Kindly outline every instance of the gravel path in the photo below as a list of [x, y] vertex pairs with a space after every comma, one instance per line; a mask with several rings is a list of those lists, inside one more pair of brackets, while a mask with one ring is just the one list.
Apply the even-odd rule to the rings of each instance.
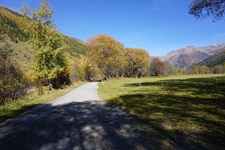
[[57, 99], [47, 104], [35, 108], [23, 114], [16, 118], [8, 120], [1, 124], [0, 125], [0, 149], [3, 150], [70, 150], [90, 150], [113, 149], [117, 150], [148, 149], [155, 149], [150, 138], [145, 135], [141, 128], [135, 124], [131, 116], [116, 107], [107, 104], [102, 100], [99, 97], [97, 93], [97, 82], [92, 82], [84, 85]]

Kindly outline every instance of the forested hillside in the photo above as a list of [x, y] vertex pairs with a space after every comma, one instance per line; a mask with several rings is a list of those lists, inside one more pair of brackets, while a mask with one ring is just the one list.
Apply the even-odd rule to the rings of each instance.
[[219, 52], [205, 60], [195, 65], [202, 66], [204, 66], [202, 65], [209, 67], [214, 67], [219, 65], [223, 65], [225, 62], [225, 50], [223, 50]]
[[[0, 25], [1, 31], [0, 29], [0, 34], [4, 35], [5, 38], [8, 37], [10, 38], [12, 42], [17, 43], [22, 41], [25, 42], [29, 42], [29, 40], [33, 37], [34, 27], [31, 20], [30, 20], [26, 18], [22, 15], [16, 12], [5, 7], [0, 5]], [[86, 54], [87, 50], [83, 43], [81, 41], [71, 37], [63, 35], [64, 40], [65, 42], [70, 48], [72, 52], [75, 52], [79, 54]], [[25, 48], [24, 51], [27, 51]]]
[[65, 42], [68, 43], [66, 44], [70, 46], [72, 51], [77, 53], [80, 54], [84, 54], [84, 56], [87, 52], [87, 48], [85, 47], [85, 43], [79, 40], [72, 37], [66, 36], [65, 34], [64, 39], [65, 37]]
[[29, 29], [30, 20], [24, 19], [22, 16], [17, 13], [11, 13], [14, 11], [8, 11], [11, 9], [8, 9], [2, 6], [0, 6], [0, 25], [1, 31], [0, 29], [0, 34], [2, 34], [5, 36], [6, 36], [10, 37], [13, 42], [26, 41], [28, 41], [31, 36], [31, 34], [30, 30], [26, 30]]

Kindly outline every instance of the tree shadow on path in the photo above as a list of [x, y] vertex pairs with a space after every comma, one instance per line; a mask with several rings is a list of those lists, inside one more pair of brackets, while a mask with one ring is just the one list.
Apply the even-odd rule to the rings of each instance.
[[74, 102], [63, 105], [59, 105], [53, 106], [50, 104], [43, 105], [25, 113], [17, 118], [7, 120], [4, 123], [0, 124], [0, 150], [21, 150], [44, 149], [46, 150], [51, 149], [67, 149], [65, 150], [73, 149], [77, 150], [90, 149], [130, 149], [128, 150], [137, 149], [155, 149], [154, 144], [154, 140], [143, 132], [141, 132], [141, 127], [136, 125], [135, 124], [131, 116], [117, 108], [99, 101], [89, 101], [85, 102]]

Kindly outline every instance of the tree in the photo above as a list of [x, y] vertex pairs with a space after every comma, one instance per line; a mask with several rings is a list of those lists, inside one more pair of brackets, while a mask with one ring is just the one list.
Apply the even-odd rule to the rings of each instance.
[[191, 68], [192, 72], [192, 74], [199, 74], [199, 71], [197, 66], [195, 66]]
[[118, 77], [125, 77], [123, 76], [130, 77], [140, 77], [147, 74], [148, 68], [150, 64], [150, 56], [148, 52], [142, 49], [132, 48], [125, 48], [124, 50], [123, 44], [119, 42], [115, 39], [112, 37], [103, 34], [95, 37], [91, 37], [88, 39], [87, 46], [88, 50], [89, 50], [88, 54], [88, 58], [99, 67], [105, 78]]
[[178, 75], [183, 75], [183, 69], [180, 67], [176, 68], [178, 69]]
[[148, 52], [142, 49], [134, 48], [125, 48], [124, 50], [124, 54], [125, 60], [127, 64], [126, 65], [125, 72], [126, 70], [126, 76], [129, 77], [140, 77], [147, 74], [148, 68], [150, 64], [150, 56]]
[[176, 75], [183, 75], [183, 69], [180, 67], [175, 68], [173, 70], [173, 74]]
[[22, 14], [27, 17], [33, 20], [34, 21], [39, 22], [44, 25], [49, 27], [50, 28], [56, 29], [56, 25], [55, 24], [52, 20], [52, 16], [54, 13], [54, 11], [50, 9], [50, 4], [49, 6], [48, 0], [44, 0], [40, 3], [40, 7], [39, 10], [31, 10], [30, 7], [25, 4], [22, 5], [21, 10]]
[[96, 66], [91, 63], [92, 62], [88, 59], [89, 58], [83, 55], [81, 55], [79, 60], [78, 67], [79, 71], [78, 69], [79, 78], [82, 80], [89, 80], [89, 81], [95, 78], [98, 71]]
[[154, 58], [151, 63], [150, 70], [150, 75], [155, 76], [160, 76], [164, 75], [165, 71], [165, 62], [160, 61], [159, 58]]
[[168, 75], [166, 76], [171, 75], [172, 75], [173, 69], [172, 65], [168, 62], [164, 62], [164, 75]]
[[195, 0], [190, 4], [189, 9], [189, 13], [193, 15], [197, 18], [204, 18], [210, 16], [212, 16], [214, 20], [220, 20], [223, 16], [225, 12], [225, 0]]
[[52, 84], [54, 88], [60, 88], [62, 84], [69, 84], [70, 82], [68, 78], [69, 78], [69, 74], [66, 70], [67, 63], [65, 57], [65, 51], [67, 47], [61, 39], [61, 35], [58, 34], [55, 30], [47, 28], [47, 27], [43, 25], [38, 22], [35, 28], [37, 32], [36, 31], [35, 37], [33, 42], [37, 45], [39, 49], [34, 52], [35, 59], [34, 60], [34, 66], [35, 74], [38, 81], [42, 80], [43, 84], [47, 84], [51, 83]]
[[40, 9], [38, 10], [34, 10], [32, 11], [29, 7], [25, 5], [22, 10], [24, 14], [28, 17], [33, 20], [34, 28], [34, 37], [32, 41], [38, 48], [39, 49], [34, 52], [35, 59], [34, 60], [34, 64], [35, 76], [38, 82], [41, 82], [41, 84], [52, 84], [54, 89], [55, 88], [59, 88], [63, 86], [62, 85], [70, 83], [69, 78], [69, 74], [65, 57], [65, 50], [68, 48], [62, 39], [61, 35], [55, 31], [55, 29], [54, 22], [51, 20], [53, 13], [52, 9], [51, 11], [47, 0], [44, 0], [41, 4]]
[[206, 66], [193, 66], [190, 70], [191, 74], [207, 74], [211, 73], [210, 68], [209, 68]]
[[107, 79], [108, 78], [114, 77], [118, 73], [122, 66], [120, 62], [120, 60], [122, 57], [123, 44], [119, 42], [115, 39], [112, 37], [101, 34], [102, 35], [98, 35], [95, 37], [90, 37], [88, 38], [87, 47], [89, 51], [88, 52], [88, 56], [92, 62], [96, 63], [103, 73], [105, 78]]
[[134, 77], [135, 72], [137, 72], [137, 68], [135, 69], [137, 61], [136, 58], [136, 49], [132, 48], [125, 48], [124, 51], [124, 57], [127, 64], [126, 63], [125, 70], [125, 76], [128, 77]]
[[218, 65], [214, 67], [214, 73], [217, 74], [221, 74], [225, 71], [222, 69], [224, 69], [222, 65]]

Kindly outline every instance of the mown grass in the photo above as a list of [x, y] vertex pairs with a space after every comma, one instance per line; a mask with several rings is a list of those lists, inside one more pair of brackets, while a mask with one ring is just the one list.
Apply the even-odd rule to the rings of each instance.
[[43, 95], [38, 95], [37, 92], [32, 93], [18, 100], [13, 102], [9, 102], [3, 105], [0, 105], [0, 122], [2, 122], [6, 120], [7, 119], [15, 117], [21, 114], [26, 111], [31, 109], [37, 106], [44, 104], [53, 100], [59, 97], [64, 95], [69, 92], [85, 83], [86, 82], [77, 82], [72, 85], [64, 89], [53, 90], [48, 92], [47, 90]]
[[154, 143], [160, 148], [165, 149], [181, 148], [182, 149], [221, 149], [225, 148], [225, 75], [190, 75], [186, 76], [160, 77], [151, 77], [139, 79], [126, 78], [114, 79], [99, 84], [99, 92], [102, 98], [107, 100], [111, 103], [116, 104], [134, 116], [140, 124], [144, 127], [146, 132], [154, 139], [156, 139]]

